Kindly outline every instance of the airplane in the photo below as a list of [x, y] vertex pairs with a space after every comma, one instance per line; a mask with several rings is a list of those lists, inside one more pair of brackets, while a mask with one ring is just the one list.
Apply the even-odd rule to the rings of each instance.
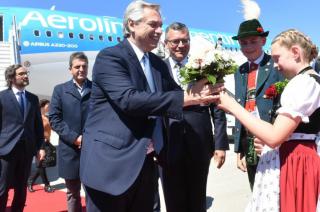
[[[82, 51], [89, 57], [89, 72], [88, 76], [91, 76], [91, 70], [96, 56], [99, 51], [106, 47], [115, 45], [123, 39], [122, 32], [122, 19], [106, 16], [97, 16], [86, 14], [31, 8], [7, 7], [0, 7], [0, 89], [5, 89], [4, 71], [7, 66], [14, 63], [20, 63], [29, 69], [30, 73], [30, 83], [28, 90], [41, 96], [51, 96], [54, 86], [71, 78], [68, 69], [68, 60], [71, 53], [77, 51]], [[192, 37], [201, 36], [218, 45], [222, 45], [224, 49], [231, 51], [238, 52], [240, 48], [238, 43], [230, 38], [234, 35], [229, 33], [189, 28], [192, 42]], [[163, 38], [156, 51], [160, 56], [165, 56], [166, 52], [164, 48]]]
[[[93, 15], [61, 11], [30, 8], [8, 7], [0, 7], [0, 90], [6, 89], [6, 83], [4, 75], [5, 70], [9, 65], [18, 63], [28, 68], [30, 75], [30, 85], [27, 86], [28, 91], [35, 93], [41, 98], [49, 98], [52, 94], [54, 86], [71, 79], [68, 69], [69, 57], [72, 52], [78, 51], [82, 51], [88, 56], [89, 62], [89, 70], [88, 77], [90, 78], [95, 58], [98, 52], [103, 48], [115, 45], [123, 39], [122, 30], [122, 19], [106, 16], [97, 16]], [[229, 33], [191, 28], [189, 28], [191, 40], [191, 48], [193, 47], [192, 42], [193, 38], [200, 36], [210, 41], [215, 45], [220, 47], [232, 54], [239, 64], [243, 62], [244, 58], [241, 53], [239, 43], [231, 39], [233, 34]], [[157, 49], [153, 51], [161, 57], [165, 57], [167, 53], [164, 44], [164, 36], [162, 36]], [[230, 76], [226, 81], [225, 85], [230, 91], [234, 90], [233, 76]], [[229, 118], [233, 125], [235, 119]], [[165, 29], [166, 25], [162, 27]]]

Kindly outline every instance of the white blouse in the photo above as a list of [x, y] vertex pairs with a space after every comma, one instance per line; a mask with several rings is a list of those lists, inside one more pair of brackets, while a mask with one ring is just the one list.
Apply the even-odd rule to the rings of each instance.
[[[258, 164], [252, 196], [250, 201], [245, 211], [248, 212], [279, 212], [280, 208], [280, 167], [279, 150], [278, 148], [272, 149], [265, 145]], [[316, 109], [320, 107], [320, 85], [314, 78], [307, 74], [299, 74], [292, 79], [285, 88], [281, 96], [281, 106], [276, 113], [283, 114], [288, 114], [293, 117], [301, 117], [304, 123], [309, 123], [309, 117]], [[320, 203], [318, 203], [318, 207], [320, 208]], [[318, 141], [320, 144], [320, 139]], [[320, 211], [318, 208], [317, 211]]]
[[283, 92], [281, 96], [281, 107], [277, 111], [277, 113], [282, 114], [289, 114], [294, 118], [298, 116], [302, 118], [302, 122], [307, 123], [309, 122], [309, 117], [316, 109], [320, 107], [320, 84], [312, 77], [308, 74], [299, 74], [289, 81]]

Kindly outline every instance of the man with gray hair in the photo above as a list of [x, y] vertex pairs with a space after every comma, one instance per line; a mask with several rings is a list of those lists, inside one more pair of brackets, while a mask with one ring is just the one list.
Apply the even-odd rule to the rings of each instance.
[[[213, 103], [209, 105], [196, 105], [184, 107], [183, 112], [183, 121], [171, 120], [169, 126], [168, 144], [167, 147], [168, 165], [162, 169], [163, 187], [166, 202], [167, 212], [206, 212], [206, 194], [207, 180], [211, 158], [214, 157], [218, 169], [224, 164], [225, 158], [225, 151], [229, 149], [228, 139], [226, 129], [226, 119], [225, 112], [217, 108]], [[172, 76], [179, 85], [180, 83], [180, 68], [184, 66], [188, 61], [188, 56], [190, 48], [190, 37], [188, 27], [184, 24], [179, 22], [175, 22], [166, 27], [165, 43], [170, 55], [165, 61], [169, 69]], [[211, 121], [214, 125], [214, 137]]]
[[157, 45], [162, 33], [162, 21], [158, 5], [140, 1], [133, 1], [127, 7], [124, 18], [124, 29], [125, 39], [116, 46], [104, 49], [97, 56], [93, 70], [93, 80], [90, 109], [84, 130], [80, 166], [80, 176], [86, 190], [87, 212], [101, 211], [124, 212], [152, 212], [154, 195], [155, 173], [154, 155], [163, 155], [162, 148], [165, 141], [164, 118], [182, 119], [182, 110], [184, 106], [217, 100], [217, 96], [211, 94], [223, 88], [205, 85], [207, 81], [201, 81], [195, 84], [189, 92], [184, 92], [174, 81], [171, 77], [167, 67], [163, 61], [151, 52]]

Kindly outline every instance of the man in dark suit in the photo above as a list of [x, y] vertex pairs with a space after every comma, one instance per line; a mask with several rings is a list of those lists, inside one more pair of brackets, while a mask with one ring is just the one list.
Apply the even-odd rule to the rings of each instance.
[[182, 119], [182, 109], [184, 105], [199, 104], [207, 99], [214, 100], [218, 97], [210, 95], [213, 91], [221, 90], [221, 87], [211, 90], [209, 86], [205, 86], [205, 81], [201, 81], [191, 88], [191, 92], [184, 92], [172, 79], [164, 62], [150, 51], [156, 48], [162, 32], [162, 22], [159, 10], [159, 5], [149, 3], [142, 1], [133, 1], [127, 7], [124, 18], [124, 29], [125, 39], [116, 46], [102, 50], [97, 56], [93, 70], [93, 81], [90, 110], [84, 131], [80, 167], [80, 175], [86, 191], [87, 211], [140, 212], [152, 212], [154, 195], [155, 169], [153, 158], [154, 150], [161, 156], [163, 141], [166, 137], [163, 133], [163, 117], [167, 116], [176, 119]]
[[80, 157], [83, 130], [89, 107], [89, 102], [92, 84], [90, 80], [87, 79], [88, 67], [88, 57], [82, 52], [76, 52], [71, 54], [69, 62], [69, 69], [72, 76], [71, 80], [56, 86], [54, 89], [50, 106], [49, 114], [49, 118], [52, 129], [59, 135], [58, 158], [58, 166], [59, 176], [65, 179], [67, 191], [68, 211], [71, 212], [78, 212], [82, 211], [80, 192], [81, 188], [81, 184], [79, 175]]
[[319, 56], [317, 57], [316, 57], [313, 64], [314, 70], [318, 73], [320, 73], [320, 56]]
[[[264, 98], [265, 91], [271, 84], [284, 79], [273, 67], [273, 61], [270, 55], [266, 54], [263, 50], [263, 46], [265, 45], [267, 36], [269, 32], [264, 30], [260, 23], [256, 18], [251, 20], [248, 20], [241, 23], [238, 31], [238, 35], [233, 37], [234, 40], [238, 40], [241, 50], [245, 57], [247, 57], [248, 61], [241, 65], [235, 75], [235, 96], [237, 101], [249, 111], [256, 115], [258, 117], [266, 121], [271, 121], [271, 112], [274, 102], [270, 99]], [[248, 133], [241, 123], [237, 119], [236, 121], [234, 138], [235, 140], [235, 152], [238, 153], [237, 160], [237, 165], [239, 169], [245, 172], [247, 171], [251, 189], [253, 188], [254, 180], [258, 161], [248, 160], [248, 154], [250, 142]], [[253, 84], [249, 85], [251, 81]]]
[[38, 152], [38, 156], [40, 160], [44, 159], [45, 153], [43, 149], [41, 148], [44, 141], [43, 126], [39, 106], [39, 101], [37, 96], [25, 90], [25, 87], [29, 84], [28, 71], [20, 65], [10, 65], [5, 72], [5, 78], [7, 82], [8, 89], [0, 92], [0, 211], [4, 212], [6, 207], [9, 187], [14, 189], [14, 197], [12, 202], [11, 211], [19, 212], [23, 210], [25, 204], [26, 198], [27, 181], [31, 166], [33, 156]]
[[[169, 134], [169, 140], [166, 146], [168, 157], [168, 163], [163, 169], [163, 180], [165, 200], [168, 212], [206, 212], [206, 190], [210, 161], [213, 155], [219, 169], [225, 161], [225, 150], [229, 149], [228, 139], [226, 129], [226, 117], [224, 112], [218, 109], [212, 104], [208, 106], [202, 106], [198, 105], [185, 107], [183, 111], [184, 117], [183, 121], [178, 121], [170, 120], [171, 127]], [[185, 24], [175, 22], [167, 27], [165, 35], [165, 43], [170, 55], [165, 61], [169, 69], [172, 76], [179, 85], [180, 83], [179, 75], [180, 67], [187, 63], [190, 46], [190, 40], [189, 31]], [[214, 125], [214, 129], [215, 139], [213, 138], [211, 119]]]

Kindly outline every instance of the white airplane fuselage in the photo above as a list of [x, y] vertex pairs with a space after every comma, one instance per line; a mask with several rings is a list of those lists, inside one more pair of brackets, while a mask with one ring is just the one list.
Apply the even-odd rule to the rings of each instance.
[[[20, 52], [21, 64], [25, 65], [30, 70], [30, 85], [26, 88], [30, 91], [41, 96], [51, 96], [54, 86], [71, 78], [69, 71], [69, 57], [72, 52], [79, 51], [85, 52], [89, 59], [89, 72], [88, 77], [91, 78], [91, 72], [97, 52], [106, 47], [115, 45], [123, 39], [122, 32], [122, 20], [114, 17], [100, 16], [96, 16], [84, 14], [46, 10], [31, 8], [0, 7], [0, 15], [3, 20], [2, 26], [3, 28], [3, 42], [10, 41], [10, 31], [12, 28], [12, 21], [15, 16]], [[217, 42], [218, 38], [222, 38], [223, 47], [230, 50], [239, 51], [239, 44], [231, 38], [232, 34], [213, 31], [194, 29], [190, 27], [191, 41], [194, 36], [200, 35], [213, 43]]]

